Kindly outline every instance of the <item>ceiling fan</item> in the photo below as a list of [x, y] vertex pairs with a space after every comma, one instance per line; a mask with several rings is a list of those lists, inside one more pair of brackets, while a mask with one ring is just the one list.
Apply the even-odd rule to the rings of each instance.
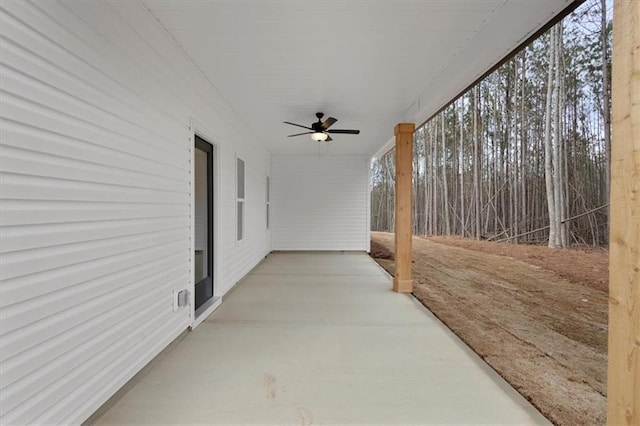
[[318, 121], [311, 124], [311, 128], [306, 126], [286, 121], [283, 123], [307, 129], [310, 131], [296, 134], [288, 135], [288, 137], [293, 137], [307, 134], [311, 135], [312, 139], [319, 142], [333, 140], [329, 134], [359, 134], [360, 130], [355, 130], [335, 129], [329, 130], [329, 127], [333, 125], [338, 119], [329, 116], [325, 121], [321, 121], [324, 115], [322, 112], [317, 112], [316, 115]]

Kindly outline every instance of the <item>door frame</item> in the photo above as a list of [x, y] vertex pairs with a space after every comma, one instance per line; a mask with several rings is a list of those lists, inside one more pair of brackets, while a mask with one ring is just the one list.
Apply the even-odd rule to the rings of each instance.
[[[191, 249], [190, 286], [192, 295], [190, 306], [190, 329], [195, 328], [209, 316], [221, 303], [219, 251], [220, 245], [220, 204], [219, 200], [220, 188], [220, 152], [219, 137], [213, 132], [191, 117], [189, 128], [190, 171], [189, 169], [191, 190], [190, 197], [191, 223]], [[195, 277], [194, 273], [195, 259], [195, 194], [193, 190], [195, 186], [194, 172], [195, 162], [195, 148], [196, 135], [212, 146], [212, 166], [213, 170], [212, 177], [213, 182], [212, 189], [212, 209], [213, 221], [212, 255], [213, 259], [209, 259], [213, 268], [212, 278], [213, 282], [213, 297], [203, 304], [199, 309], [199, 314], [196, 318], [195, 305]]]

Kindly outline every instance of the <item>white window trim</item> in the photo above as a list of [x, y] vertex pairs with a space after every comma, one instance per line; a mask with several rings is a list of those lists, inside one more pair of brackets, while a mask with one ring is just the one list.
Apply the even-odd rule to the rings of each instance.
[[266, 175], [266, 183], [267, 185], [265, 197], [266, 212], [265, 210], [266, 216], [266, 225], [265, 227], [267, 232], [271, 231], [270, 230], [271, 218], [272, 211], [271, 213], [271, 179], [269, 175]]
[[[246, 234], [246, 164], [245, 160], [236, 154], [235, 159], [235, 179], [236, 183], [235, 188], [235, 224], [236, 222], [235, 231], [235, 240], [236, 244], [241, 244], [245, 240]], [[244, 189], [242, 198], [238, 197], [238, 160], [242, 161], [244, 165], [243, 175], [243, 181]], [[242, 203], [242, 214], [241, 218], [242, 226], [242, 234], [240, 240], [238, 237], [238, 228], [239, 224], [238, 217], [238, 203]]]

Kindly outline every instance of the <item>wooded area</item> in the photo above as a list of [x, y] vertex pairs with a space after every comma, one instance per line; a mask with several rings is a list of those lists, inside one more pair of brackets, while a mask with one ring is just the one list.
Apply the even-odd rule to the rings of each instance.
[[[583, 5], [415, 131], [414, 139], [413, 188], [413, 233], [419, 235], [459, 235], [471, 238], [535, 243], [547, 242], [552, 247], [567, 247], [573, 244], [608, 245], [608, 209], [610, 169], [610, 114], [611, 0], [587, 0]], [[394, 231], [394, 150], [372, 162], [372, 231]]]

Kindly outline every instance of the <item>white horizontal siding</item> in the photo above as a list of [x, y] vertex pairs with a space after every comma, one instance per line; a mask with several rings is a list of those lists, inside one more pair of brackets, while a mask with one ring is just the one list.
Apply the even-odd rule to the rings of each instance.
[[[218, 177], [217, 211], [219, 215], [217, 294], [223, 294], [270, 251], [269, 233], [265, 230], [265, 179], [270, 171], [270, 156], [247, 130], [215, 89], [209, 84], [152, 16], [138, 2], [0, 2], [0, 424], [80, 423], [191, 323], [189, 308], [173, 312], [173, 291], [193, 286], [191, 261], [192, 239], [192, 122], [202, 124], [202, 130], [216, 146]], [[246, 160], [247, 205], [244, 242], [235, 242], [235, 155]]]
[[273, 155], [272, 160], [272, 246], [274, 250], [368, 250], [368, 181], [368, 164], [365, 157], [358, 156], [340, 157], [298, 157]]

